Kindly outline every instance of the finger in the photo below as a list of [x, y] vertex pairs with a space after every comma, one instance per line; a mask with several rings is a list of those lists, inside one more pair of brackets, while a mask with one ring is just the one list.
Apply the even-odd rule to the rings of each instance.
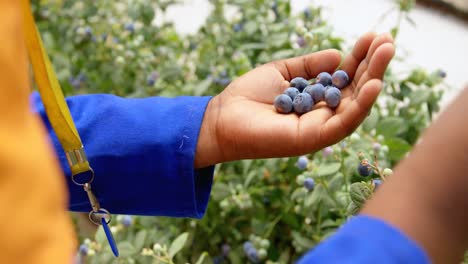
[[316, 77], [320, 72], [331, 72], [337, 68], [341, 60], [341, 56], [339, 51], [333, 49], [329, 49], [302, 56], [272, 62], [266, 65], [272, 65], [277, 68], [286, 80], [290, 80], [296, 77], [303, 77], [307, 79], [311, 79]]
[[393, 43], [393, 38], [390, 33], [386, 33], [381, 35], [380, 35], [375, 38], [370, 47], [365, 58], [360, 64], [357, 69], [356, 73], [353, 80], [353, 86], [351, 87], [356, 87], [357, 84], [364, 73], [365, 73], [372, 58], [376, 53], [377, 49], [381, 46], [387, 43]]
[[380, 93], [382, 85], [382, 81], [378, 79], [372, 79], [363, 86], [358, 96], [355, 100], [343, 101], [340, 105], [342, 104], [342, 111], [337, 111], [340, 112], [329, 119], [324, 125], [320, 135], [321, 141], [328, 145], [334, 144], [352, 133], [362, 122], [366, 118], [368, 113], [376, 100], [379, 93]]
[[351, 53], [347, 56], [343, 62], [341, 69], [348, 73], [348, 74], [351, 79], [354, 78], [355, 73], [357, 68], [361, 62], [366, 56], [371, 45], [376, 37], [376, 33], [371, 32], [362, 36], [356, 43]]
[[394, 55], [395, 51], [394, 45], [391, 43], [386, 43], [380, 46], [379, 46], [375, 53], [371, 58], [367, 67], [367, 70], [363, 73], [361, 77], [357, 83], [357, 89], [355, 89], [355, 94], [359, 93], [359, 88], [368, 81], [372, 79], [378, 79], [382, 80], [386, 70], [390, 62]]

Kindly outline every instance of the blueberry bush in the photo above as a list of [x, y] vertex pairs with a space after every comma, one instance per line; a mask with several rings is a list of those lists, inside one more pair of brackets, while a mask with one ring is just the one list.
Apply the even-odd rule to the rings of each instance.
[[[206, 215], [202, 220], [160, 217], [114, 216], [111, 227], [121, 252], [120, 259], [113, 258], [101, 229], [92, 237], [79, 236], [81, 246], [76, 250], [81, 262], [89, 263], [291, 263], [332, 233], [351, 216], [357, 212], [362, 205], [392, 173], [391, 168], [405, 156], [439, 108], [445, 73], [440, 70], [433, 72], [418, 68], [402, 72], [391, 68], [386, 72], [384, 91], [365, 122], [350, 136], [337, 144], [304, 156], [278, 159], [246, 160], [216, 165], [215, 181]], [[35, 17], [63, 88], [67, 95], [87, 93], [109, 93], [130, 97], [193, 95], [214, 95], [222, 91], [231, 81], [255, 67], [266, 62], [330, 48], [346, 51], [342, 38], [335, 35], [320, 7], [313, 5], [294, 15], [288, 0], [211, 0], [212, 12], [196, 34], [180, 35], [166, 16], [167, 9], [176, 4], [176, 0], [78, 1], [34, 1], [34, 3]], [[395, 5], [403, 18], [408, 18], [414, 1], [398, 0]], [[398, 20], [392, 32], [396, 37], [399, 26]], [[324, 83], [331, 76], [322, 76]]]

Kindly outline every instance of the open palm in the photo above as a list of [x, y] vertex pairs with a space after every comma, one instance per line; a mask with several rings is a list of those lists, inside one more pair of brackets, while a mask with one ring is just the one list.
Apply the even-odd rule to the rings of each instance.
[[342, 57], [337, 50], [326, 50], [303, 56], [274, 62], [263, 65], [249, 72], [232, 83], [220, 94], [214, 98], [211, 107], [215, 109], [211, 115], [214, 119], [211, 140], [216, 139], [216, 147], [212, 148], [219, 162], [242, 159], [279, 157], [299, 155], [315, 151], [339, 141], [354, 131], [367, 115], [381, 90], [383, 75], [394, 53], [393, 39], [387, 34], [376, 36], [372, 32], [361, 37], [357, 42], [351, 53], [345, 58], [340, 68], [346, 71], [352, 81], [347, 87], [342, 90], [342, 99], [340, 105], [335, 109], [331, 109], [322, 102], [315, 105], [313, 110], [300, 116], [293, 114], [280, 114], [275, 111], [273, 104], [275, 97], [283, 92], [289, 85], [289, 81], [295, 77], [315, 78], [318, 73], [326, 71], [331, 73], [338, 68]]

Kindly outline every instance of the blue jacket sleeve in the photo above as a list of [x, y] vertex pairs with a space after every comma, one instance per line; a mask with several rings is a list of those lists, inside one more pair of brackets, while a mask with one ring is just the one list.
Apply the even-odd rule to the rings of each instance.
[[395, 264], [399, 263], [404, 264], [425, 264], [431, 262], [423, 250], [413, 241], [394, 227], [379, 219], [363, 215], [359, 215], [351, 219], [340, 228], [331, 236], [305, 255], [297, 264], [324, 263], [337, 263], [344, 264], [348, 263], [371, 264]]
[[[213, 167], [194, 170], [194, 159], [198, 136], [206, 107], [211, 97], [180, 97], [172, 98], [154, 97], [138, 99], [129, 99], [111, 95], [95, 94], [74, 96], [66, 99], [77, 128], [79, 132], [91, 165], [95, 172], [95, 177], [92, 187], [102, 207], [116, 214], [152, 215], [178, 217], [202, 218], [205, 213], [212, 185]], [[83, 188], [72, 183], [66, 157], [48, 120], [38, 93], [33, 93], [32, 98], [33, 109], [41, 115], [66, 177], [69, 193], [69, 210], [88, 212], [91, 208]]]

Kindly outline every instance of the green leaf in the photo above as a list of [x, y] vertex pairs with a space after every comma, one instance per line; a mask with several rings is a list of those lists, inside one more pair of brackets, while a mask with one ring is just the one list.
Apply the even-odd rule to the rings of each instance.
[[393, 38], [396, 38], [397, 35], [399, 31], [400, 30], [396, 27], [395, 27], [391, 29], [391, 34]]
[[254, 171], [252, 171], [248, 174], [244, 183], [244, 187], [247, 187], [251, 184], [250, 183], [254, 178], [257, 174], [258, 173], [255, 169]]
[[308, 207], [312, 205], [318, 204], [322, 199], [326, 191], [322, 184], [318, 183], [320, 184], [317, 184], [311, 194], [308, 195], [305, 201], [305, 206]]
[[327, 219], [321, 223], [320, 227], [323, 229], [325, 228], [338, 227], [340, 224], [336, 222], [335, 221], [330, 219]]
[[98, 244], [107, 244], [107, 238], [103, 229], [104, 228], [98, 228], [98, 229], [95, 235], [95, 239]]
[[348, 214], [353, 215], [357, 214], [359, 212], [360, 208], [361, 207], [357, 206], [354, 202], [352, 202], [348, 205], [347, 210]]
[[417, 106], [428, 101], [431, 95], [432, 91], [430, 90], [416, 90], [409, 94], [409, 97], [411, 105], [416, 106]]
[[170, 246], [169, 250], [169, 254], [170, 258], [173, 258], [184, 246], [188, 238], [188, 232], [184, 232], [175, 239]]
[[282, 51], [278, 51], [272, 54], [271, 59], [272, 60], [276, 60], [288, 58], [294, 56], [294, 50], [280, 50]]
[[197, 96], [203, 95], [208, 89], [212, 83], [212, 80], [209, 78], [206, 79], [198, 83], [193, 90], [194, 90], [194, 95]]
[[212, 192], [212, 196], [214, 200], [219, 201], [227, 197], [231, 194], [230, 189], [230, 187], [226, 184], [218, 181], [214, 184]]
[[377, 134], [381, 134], [382, 135], [386, 138], [391, 138], [403, 133], [408, 129], [407, 125], [404, 119], [403, 119], [399, 117], [386, 117], [379, 122], [377, 126]]
[[141, 251], [145, 243], [147, 235], [147, 231], [144, 229], [142, 230], [141, 230], [136, 234], [134, 242], [135, 251], [139, 252], [140, 251]]
[[389, 151], [388, 156], [391, 160], [397, 161], [401, 159], [411, 148], [410, 144], [409, 144], [404, 140], [400, 138], [389, 138], [384, 141], [387, 146], [389, 147]]
[[334, 174], [338, 172], [341, 167], [341, 165], [339, 162], [335, 162], [333, 163], [329, 163], [321, 165], [319, 167], [317, 171], [317, 172], [320, 177], [333, 175]]
[[250, 35], [255, 33], [256, 30], [257, 32], [257, 23], [254, 21], [249, 21], [244, 25], [244, 29], [246, 33], [246, 34]]
[[342, 173], [338, 173], [329, 181], [328, 186], [328, 190], [333, 193], [341, 189], [344, 183], [344, 178]]
[[301, 225], [297, 219], [296, 215], [295, 214], [287, 213], [282, 216], [281, 221], [285, 223], [288, 226], [292, 228], [300, 228], [301, 226]]
[[307, 190], [304, 188], [298, 188], [292, 193], [291, 197], [291, 201], [292, 200], [296, 201], [297, 199], [302, 198], [307, 195]]
[[208, 253], [207, 252], [203, 252], [198, 259], [196, 263], [197, 264], [202, 264], [207, 256], [208, 256]]
[[276, 48], [278, 48], [289, 42], [289, 34], [287, 33], [284, 33], [280, 34], [274, 34], [268, 39], [268, 43], [271, 47]]
[[350, 191], [350, 196], [353, 203], [360, 207], [372, 196], [372, 192], [367, 183], [363, 182], [358, 182], [351, 184]]
[[263, 43], [248, 43], [241, 46], [240, 45], [240, 50], [262, 50], [266, 48], [267, 48], [267, 44]]
[[363, 124], [363, 129], [367, 131], [371, 131], [371, 130], [376, 128], [379, 120], [379, 116], [378, 112], [374, 110], [375, 111], [371, 111], [370, 115], [366, 118]]
[[301, 235], [299, 232], [293, 231], [292, 234], [294, 240], [302, 247], [306, 249], [310, 248], [314, 246], [314, 242], [312, 240]]
[[130, 242], [126, 241], [123, 241], [118, 243], [119, 255], [121, 257], [128, 257], [136, 253], [136, 251], [134, 247]]

